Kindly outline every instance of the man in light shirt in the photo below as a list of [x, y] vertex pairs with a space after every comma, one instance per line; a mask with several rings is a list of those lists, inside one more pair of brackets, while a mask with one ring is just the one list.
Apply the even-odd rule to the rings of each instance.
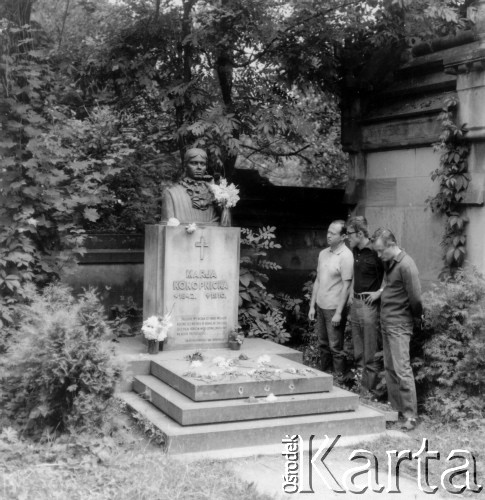
[[316, 329], [320, 354], [321, 370], [327, 372], [335, 372], [338, 378], [346, 372], [346, 358], [343, 348], [346, 319], [346, 308], [353, 275], [353, 254], [345, 244], [346, 234], [345, 221], [337, 220], [331, 223], [327, 232], [327, 241], [329, 246], [320, 252], [318, 260], [317, 276], [314, 285], [310, 305], [309, 318], [312, 322], [316, 318]]

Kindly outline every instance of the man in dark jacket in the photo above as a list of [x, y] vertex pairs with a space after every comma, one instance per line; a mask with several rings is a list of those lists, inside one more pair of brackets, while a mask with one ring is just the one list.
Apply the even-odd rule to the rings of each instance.
[[347, 222], [347, 232], [349, 245], [353, 252], [354, 262], [353, 284], [351, 294], [351, 318], [354, 359], [362, 373], [361, 391], [363, 392], [376, 390], [380, 365], [375, 356], [381, 343], [379, 321], [380, 297], [383, 291], [382, 284], [384, 271], [382, 263], [370, 242], [367, 221], [364, 216], [353, 216]]
[[404, 424], [404, 429], [411, 430], [416, 426], [417, 406], [415, 383], [412, 368], [410, 363], [409, 346], [414, 324], [419, 323], [422, 315], [421, 289], [417, 267], [412, 258], [403, 251], [397, 244], [396, 238], [391, 231], [384, 229], [378, 235], [373, 246], [385, 265], [384, 287], [381, 297], [381, 326], [383, 338], [384, 362], [389, 400], [394, 409], [400, 411], [406, 420]]

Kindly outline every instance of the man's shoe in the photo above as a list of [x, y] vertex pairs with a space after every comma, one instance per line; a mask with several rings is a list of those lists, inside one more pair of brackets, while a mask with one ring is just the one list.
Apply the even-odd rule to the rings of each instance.
[[414, 429], [416, 429], [415, 428], [417, 424], [416, 419], [412, 418], [408, 418], [404, 423], [402, 426], [402, 429], [410, 431]]

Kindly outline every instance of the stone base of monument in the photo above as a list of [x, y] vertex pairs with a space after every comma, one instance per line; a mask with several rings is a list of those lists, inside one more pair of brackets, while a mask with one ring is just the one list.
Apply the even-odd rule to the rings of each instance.
[[135, 340], [128, 340], [118, 348], [117, 355], [127, 368], [124, 382], [120, 384], [119, 396], [131, 407], [153, 423], [165, 436], [165, 450], [171, 453], [191, 453], [232, 448], [279, 444], [286, 435], [315, 436], [322, 439], [325, 434], [347, 436], [374, 434], [385, 431], [385, 420], [376, 410], [359, 406], [359, 396], [332, 386], [332, 376], [300, 364], [302, 353], [261, 339], [247, 339], [240, 352], [227, 349], [213, 349], [200, 351], [203, 359], [194, 359], [192, 351], [164, 351], [151, 356], [139, 351]]

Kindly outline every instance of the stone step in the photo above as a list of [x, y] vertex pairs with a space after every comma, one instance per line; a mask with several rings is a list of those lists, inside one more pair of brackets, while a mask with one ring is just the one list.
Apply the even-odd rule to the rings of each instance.
[[266, 397], [247, 399], [240, 399], [196, 402], [177, 391], [154, 376], [143, 375], [135, 377], [133, 389], [158, 408], [181, 425], [191, 425], [282, 417], [303, 415], [353, 411], [357, 409], [359, 400], [357, 395], [335, 387], [329, 392], [312, 393], [278, 396], [274, 402], [268, 401]]
[[325, 434], [331, 437], [339, 435], [343, 437], [380, 433], [385, 431], [385, 421], [381, 414], [373, 409], [360, 407], [356, 411], [340, 413], [330, 413], [322, 415], [311, 415], [232, 422], [186, 426], [181, 425], [159, 410], [153, 405], [133, 392], [126, 392], [117, 394], [127, 405], [147, 419], [165, 435], [165, 451], [172, 454], [202, 452], [213, 450], [255, 446], [260, 445], [278, 445], [286, 435], [301, 435], [306, 441], [312, 434], [317, 439], [323, 439]]
[[231, 399], [266, 396], [273, 394], [277, 396], [331, 391], [332, 387], [332, 376], [315, 369], [309, 368], [299, 363], [277, 355], [269, 357], [255, 356], [240, 360], [237, 353], [225, 357], [219, 356], [212, 356], [204, 351], [205, 358], [202, 363], [191, 363], [182, 357], [178, 359], [163, 359], [152, 360], [150, 370], [151, 374], [185, 395], [195, 401], [202, 401]]

